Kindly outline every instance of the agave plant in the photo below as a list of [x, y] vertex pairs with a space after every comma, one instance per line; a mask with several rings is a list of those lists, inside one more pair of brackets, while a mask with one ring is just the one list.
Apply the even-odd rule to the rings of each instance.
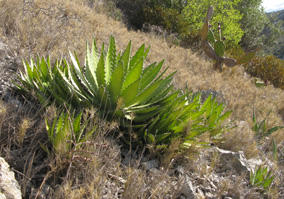
[[250, 184], [255, 187], [260, 187], [267, 191], [271, 185], [275, 177], [275, 175], [271, 175], [271, 169], [269, 172], [267, 165], [266, 167], [265, 165], [263, 169], [260, 165], [259, 168], [255, 171], [251, 171], [250, 174]]
[[106, 54], [103, 49], [99, 57], [95, 41], [93, 43], [91, 51], [87, 44], [87, 51], [84, 69], [82, 69], [75, 52], [74, 56], [70, 53], [72, 63], [68, 64], [66, 61], [67, 67], [71, 71], [71, 75], [67, 76], [63, 71], [59, 70], [62, 77], [72, 90], [74, 90], [77, 96], [85, 96], [79, 98], [83, 100], [87, 99], [89, 103], [98, 108], [103, 116], [109, 119], [116, 119], [120, 121], [129, 120], [136, 122], [142, 123], [146, 121], [159, 113], [163, 107], [161, 106], [162, 102], [166, 100], [172, 95], [173, 87], [171, 83], [174, 73], [162, 79], [166, 69], [160, 73], [163, 63], [163, 61], [159, 63], [154, 63], [143, 69], [144, 64], [149, 48], [145, 49], [145, 45], [142, 45], [132, 58], [131, 55], [131, 41], [122, 55], [116, 55], [116, 48], [114, 38], [111, 36], [109, 47]]
[[[48, 137], [50, 142], [51, 142], [53, 149], [56, 153], [65, 154], [71, 151], [72, 147], [74, 147], [74, 143], [77, 147], [79, 143], [81, 143], [86, 142], [90, 136], [95, 132], [96, 126], [93, 127], [90, 131], [86, 131], [86, 128], [89, 123], [89, 121], [84, 121], [82, 120], [82, 116], [83, 112], [80, 112], [75, 118], [75, 114], [73, 114], [62, 112], [59, 116], [55, 118], [52, 124], [50, 124], [46, 119], [46, 129], [48, 133]], [[47, 149], [44, 145], [41, 145], [48, 153], [50, 152]]]
[[224, 115], [221, 114], [224, 108], [221, 104], [220, 106], [210, 97], [203, 106], [200, 101], [200, 95], [189, 95], [189, 91], [184, 92], [180, 90], [175, 90], [171, 83], [174, 73], [163, 78], [167, 68], [161, 71], [163, 65], [163, 61], [151, 64], [147, 67], [143, 67], [146, 59], [149, 49], [142, 45], [135, 54], [131, 57], [131, 41], [123, 53], [116, 54], [116, 44], [112, 36], [106, 53], [103, 44], [100, 55], [95, 40], [94, 40], [90, 50], [88, 43], [85, 61], [83, 67], [79, 62], [76, 53], [70, 53], [71, 61], [70, 63], [65, 59], [55, 62], [55, 66], [51, 67], [49, 59], [44, 59], [38, 60], [35, 65], [33, 59], [30, 64], [24, 62], [25, 70], [25, 74], [21, 74], [20, 79], [23, 85], [17, 85], [20, 90], [28, 92], [33, 91], [42, 104], [47, 105], [54, 102], [58, 105], [66, 104], [69, 108], [76, 109], [94, 107], [98, 109], [101, 116], [109, 120], [117, 120], [123, 128], [131, 128], [134, 132], [135, 142], [141, 144], [154, 143], [157, 145], [169, 144], [173, 138], [180, 138], [186, 147], [198, 136], [208, 131], [215, 135], [219, 134], [224, 129], [221, 125], [230, 114], [226, 112]]
[[138, 131], [138, 135], [142, 137], [149, 143], [154, 143], [159, 148], [167, 147], [167, 144], [170, 144], [173, 138], [178, 138], [181, 142], [181, 148], [187, 148], [194, 144], [203, 145], [207, 145], [210, 143], [203, 142], [199, 142], [196, 138], [205, 133], [208, 132], [213, 139], [217, 139], [217, 136], [232, 128], [231, 122], [225, 122], [233, 111], [224, 111], [225, 107], [224, 103], [218, 104], [210, 95], [207, 99], [204, 104], [201, 104], [201, 93], [186, 92], [184, 95], [179, 92], [169, 98], [171, 103], [165, 102], [164, 107], [160, 114]]
[[61, 63], [65, 60], [55, 61], [54, 67], [51, 67], [50, 60], [49, 58], [45, 59], [44, 58], [40, 59], [37, 57], [36, 63], [32, 58], [30, 62], [23, 62], [25, 73], [20, 72], [19, 80], [22, 84], [16, 84], [19, 90], [26, 94], [34, 93], [41, 104], [45, 106], [50, 104], [56, 101], [58, 105], [69, 104], [74, 107], [79, 107], [83, 104], [88, 104], [88, 101], [84, 100], [83, 102], [84, 97], [79, 97], [73, 89], [70, 89], [61, 75], [62, 71], [67, 75], [70, 75], [70, 70]]

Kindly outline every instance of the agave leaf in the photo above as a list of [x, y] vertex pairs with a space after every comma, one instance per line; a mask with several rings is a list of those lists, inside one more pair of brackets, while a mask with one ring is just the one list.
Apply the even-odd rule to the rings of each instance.
[[200, 111], [202, 110], [197, 110], [199, 111], [194, 112], [190, 115], [189, 120], [193, 121], [197, 119], [206, 112], [204, 111], [206, 110]]
[[[174, 118], [173, 120], [172, 116], [170, 116], [165, 119], [161, 119], [154, 127], [154, 131], [156, 134], [160, 134], [163, 133], [168, 132], [169, 128], [169, 126], [174, 122]], [[152, 130], [153, 132], [153, 129]]]
[[155, 62], [151, 64], [150, 65], [143, 69], [142, 73], [142, 77], [146, 76], [144, 75], [146, 74], [155, 67], [157, 62]]
[[99, 88], [98, 93], [98, 98], [100, 101], [99, 100], [100, 105], [99, 103], [99, 107], [103, 112], [104, 115], [105, 113], [105, 111], [108, 110], [108, 104], [109, 106], [108, 102], [109, 102], [108, 98], [108, 94], [104, 86], [102, 84]]
[[170, 91], [174, 90], [174, 85], [171, 85], [167, 87], [164, 87], [164, 89], [160, 91], [160, 93], [154, 96], [153, 97], [151, 100], [151, 102], [155, 104], [157, 103], [161, 103], [167, 101], [169, 101], [167, 97], [169, 97], [170, 96], [172, 92]]
[[254, 178], [256, 183], [260, 181], [262, 177], [262, 171], [263, 173], [261, 166], [257, 169], [257, 170], [255, 174], [255, 177]]
[[206, 110], [211, 110], [212, 100], [212, 95], [210, 94], [203, 104], [200, 109], [201, 111], [205, 110], [208, 111]]
[[177, 96], [178, 98], [178, 96], [180, 93], [180, 91], [176, 91], [171, 94], [165, 97], [165, 99], [161, 102], [161, 106], [166, 106], [172, 102]]
[[110, 41], [110, 42], [107, 55], [106, 54], [105, 69], [105, 80], [106, 84], [109, 84], [111, 78], [112, 72], [116, 64], [116, 50], [115, 41], [113, 37], [114, 36], [111, 36]]
[[180, 110], [182, 110], [181, 113], [180, 117], [179, 117], [182, 121], [186, 121], [190, 118], [192, 113], [196, 111], [196, 108], [199, 106], [196, 104], [189, 104], [191, 105], [187, 105], [182, 109]]
[[40, 93], [37, 92], [36, 95], [41, 105], [42, 103], [43, 107], [44, 105], [48, 104], [48, 99], [44, 94]]
[[53, 133], [55, 128], [55, 123], [56, 125], [55, 121], [51, 127], [50, 125], [47, 120], [48, 119], [45, 119], [46, 125], [46, 129], [48, 133], [48, 137], [51, 141], [52, 143], [54, 141], [54, 137]]
[[46, 82], [46, 80], [47, 82], [49, 78], [49, 74], [48, 65], [46, 63], [45, 59], [42, 57], [41, 62], [39, 65], [41, 73], [41, 76], [42, 80]]
[[213, 127], [218, 118], [218, 114], [219, 113], [215, 112], [213, 113], [209, 116], [208, 123], [210, 127]]
[[135, 115], [134, 119], [132, 120], [137, 123], [144, 122], [154, 117], [160, 113], [160, 110], [158, 109], [155, 110], [144, 114]]
[[231, 114], [233, 111], [226, 111], [223, 115], [218, 118], [218, 122], [221, 123], [227, 119]]
[[31, 83], [32, 81], [34, 76], [33, 73], [34, 66], [33, 61], [33, 59], [31, 59], [31, 63], [30, 64], [26, 62], [24, 65], [25, 71], [27, 75], [27, 77]]
[[164, 60], [162, 61], [157, 65], [152, 68], [150, 68], [150, 70], [146, 73], [143, 75], [142, 79], [142, 83], [140, 89], [142, 90], [146, 88], [146, 86], [150, 84], [155, 78], [159, 72], [164, 62]]
[[124, 52], [120, 58], [119, 62], [122, 62], [124, 66], [124, 72], [129, 69], [130, 56], [131, 50], [131, 41], [129, 41], [128, 45]]
[[[94, 126], [88, 133], [87, 131], [85, 135], [81, 140], [80, 138], [79, 142], [86, 142], [89, 138], [95, 131], [97, 128], [97, 127], [95, 124]], [[87, 123], [86, 124], [87, 126]]]
[[129, 85], [138, 80], [141, 76], [141, 72], [143, 68], [144, 59], [140, 59], [138, 63], [133, 67], [131, 69], [127, 74], [124, 81], [122, 89], [123, 90], [129, 86]]
[[280, 129], [284, 128], [284, 126], [276, 126], [274, 127], [269, 129], [269, 130], [263, 135], [268, 136]]
[[160, 120], [160, 115], [158, 115], [148, 124], [150, 124], [148, 128], [147, 127], [147, 132], [157, 133], [155, 131], [155, 126]]
[[273, 176], [269, 178], [264, 181], [262, 186], [264, 187], [262, 188], [266, 188], [265, 189], [269, 187], [274, 179], [274, 176]]
[[90, 52], [88, 44], [86, 45], [87, 50], [85, 62], [86, 66], [85, 71], [85, 76], [91, 86], [90, 86], [96, 93], [98, 89], [98, 82], [97, 84], [96, 74], [97, 66], [99, 61], [98, 52], [95, 40], [93, 42], [92, 48], [92, 52]]
[[147, 140], [150, 144], [154, 144], [155, 142], [155, 138], [153, 134], [149, 133], [147, 133]]
[[118, 65], [114, 70], [109, 84], [109, 88], [110, 96], [112, 100], [112, 103], [116, 103], [116, 102], [119, 97], [121, 93], [121, 89], [123, 84], [123, 71], [124, 71], [123, 67], [123, 63], [119, 64]]
[[[157, 106], [153, 106], [142, 108], [138, 107], [140, 108], [135, 107], [132, 109], [130, 110], [133, 111], [133, 113], [138, 114], [145, 114], [151, 112], [155, 110], [159, 107], [161, 106], [155, 105]], [[138, 109], [135, 109], [136, 108]]]
[[266, 129], [266, 119], [264, 119], [259, 125], [259, 129], [257, 130], [261, 130], [262, 127], [263, 132], [261, 133], [265, 133]]
[[133, 67], [137, 64], [138, 61], [140, 61], [140, 59], [144, 59], [143, 54], [144, 56], [145, 44], [143, 44], [138, 50], [135, 54], [131, 59], [130, 61], [129, 68], [126, 68], [126, 71], [130, 71], [132, 68]]
[[79, 115], [75, 117], [74, 121], [72, 121], [73, 125], [73, 129], [75, 136], [76, 134], [76, 140], [78, 138], [77, 135], [79, 131], [80, 133], [81, 127], [81, 117], [83, 112], [81, 112], [78, 114]]
[[[78, 105], [80, 104], [80, 100], [78, 96], [75, 91], [78, 91], [78, 88], [74, 80], [71, 75], [72, 80], [71, 78], [69, 82], [69, 80], [65, 74], [59, 69], [58, 70], [59, 74], [61, 78], [62, 79], [61, 84], [63, 84], [63, 88], [65, 86], [66, 88], [67, 96], [72, 97], [73, 100], [75, 100], [74, 102]], [[71, 74], [71, 71], [69, 71], [67, 72]], [[69, 88], [71, 89], [68, 89]]]
[[138, 92], [138, 90], [141, 79], [139, 79], [137, 80], [130, 85], [125, 89], [124, 90], [121, 95], [121, 96], [124, 100], [124, 103], [127, 108], [131, 103], [129, 102], [133, 101], [133, 99], [137, 96]]
[[[76, 74], [79, 78], [82, 84], [89, 89], [90, 89], [90, 87], [84, 76], [81, 68], [79, 62], [78, 58], [76, 54], [76, 52], [74, 52], [75, 58], [69, 50], [69, 52], [71, 59], [73, 68]], [[71, 66], [67, 67], [70, 68], [71, 68]], [[79, 85], [79, 82], [78, 83]]]
[[191, 140], [200, 135], [206, 132], [208, 129], [207, 127], [201, 127], [197, 129], [190, 129], [188, 133], [187, 132], [187, 136], [183, 139], [187, 140]]
[[132, 105], [130, 106], [134, 106], [139, 104], [143, 104], [145, 103], [153, 97], [155, 91], [159, 86], [159, 85], [161, 82], [161, 80], [158, 81], [151, 85], [147, 88], [138, 94], [136, 98], [131, 102]]
[[[173, 77], [175, 73], [175, 72], [171, 74], [165, 78], [166, 79], [161, 80], [161, 82], [158, 87], [153, 94], [153, 98], [151, 100], [152, 103], [154, 103], [158, 102], [165, 99], [163, 99], [163, 98], [170, 93], [170, 92], [173, 88], [170, 83], [172, 82]], [[156, 80], [152, 83], [155, 84], [153, 83], [160, 80]]]
[[78, 96], [75, 91], [76, 89], [73, 85], [73, 84], [69, 82], [69, 81], [61, 70], [58, 70], [60, 75], [61, 75], [62, 81], [61, 80], [62, 87], [66, 87], [65, 91], [67, 92], [66, 95], [66, 96], [70, 97], [68, 98], [70, 99], [66, 98], [65, 102], [69, 103], [68, 102], [69, 99], [73, 104], [74, 102], [76, 107], [80, 106], [80, 100]]
[[215, 106], [214, 111], [218, 112], [217, 113], [217, 114], [218, 119], [220, 115], [225, 108], [225, 105], [222, 103], [221, 102], [218, 106], [218, 103], [214, 103], [216, 104], [216, 108]]
[[96, 74], [97, 84], [98, 82], [98, 87], [102, 86], [101, 85], [105, 86], [106, 85], [105, 76], [105, 69], [104, 64], [105, 66], [104, 59], [104, 52], [102, 52], [98, 63]]
[[170, 141], [169, 137], [173, 134], [167, 132], [167, 133], [160, 134], [155, 136], [156, 140], [156, 142], [157, 144], [162, 143], [168, 142], [166, 143], [170, 142]]

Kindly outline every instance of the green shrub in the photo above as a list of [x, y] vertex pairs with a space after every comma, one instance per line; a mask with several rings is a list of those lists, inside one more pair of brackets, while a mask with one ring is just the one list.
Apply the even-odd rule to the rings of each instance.
[[284, 61], [277, 58], [278, 57], [272, 56], [267, 56], [263, 57], [256, 57], [249, 63], [245, 65], [245, 68], [246, 72], [255, 77], [260, 77], [263, 81], [267, 82], [268, 81], [272, 83], [275, 87], [279, 88], [284, 89]]
[[85, 65], [81, 67], [76, 55], [70, 53], [71, 63], [64, 59], [60, 62], [56, 62], [54, 67], [51, 67], [49, 59], [43, 59], [24, 64], [25, 74], [21, 74], [20, 79], [23, 85], [18, 85], [18, 88], [26, 93], [34, 93], [43, 106], [55, 103], [60, 107], [64, 104], [71, 109], [75, 110], [94, 107], [98, 110], [100, 116], [110, 121], [114, 120], [120, 123], [121, 128], [126, 129], [131, 132], [123, 137], [126, 142], [132, 140], [142, 146], [149, 144], [153, 144], [156, 146], [168, 146], [173, 138], [177, 138], [182, 141], [181, 146], [188, 147], [202, 134], [209, 132], [212, 138], [223, 133], [228, 127], [225, 121], [230, 115], [231, 111], [223, 112], [225, 107], [223, 104], [219, 104], [210, 96], [202, 106], [200, 94], [193, 94], [188, 91], [176, 90], [171, 82], [174, 72], [163, 79], [166, 69], [161, 72], [163, 61], [159, 63], [154, 63], [145, 68], [143, 67], [149, 48], [145, 49], [145, 45], [141, 46], [134, 56], [131, 56], [131, 41], [128, 45], [124, 52], [116, 54], [116, 45], [113, 37], [111, 36], [107, 52], [105, 52], [103, 44], [100, 56], [98, 52], [95, 39], [91, 49], [87, 46]]

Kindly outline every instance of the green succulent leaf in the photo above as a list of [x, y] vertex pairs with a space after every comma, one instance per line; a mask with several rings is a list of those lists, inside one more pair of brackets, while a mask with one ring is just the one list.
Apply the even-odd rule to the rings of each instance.
[[123, 74], [124, 70], [123, 65], [121, 62], [114, 70], [110, 81], [109, 87], [110, 95], [112, 99], [112, 102], [116, 102], [120, 96], [121, 92], [121, 89], [123, 85]]
[[96, 73], [96, 77], [98, 84], [99, 88], [102, 84], [104, 86], [106, 85], [105, 76], [106, 75], [105, 68], [104, 53], [102, 52], [99, 60]]
[[116, 64], [116, 50], [115, 41], [113, 37], [114, 36], [111, 36], [110, 41], [110, 42], [107, 55], [106, 54], [106, 59], [104, 67], [105, 67], [105, 80], [106, 84], [109, 84], [112, 73], [113, 70]]
[[88, 80], [89, 88], [94, 92], [92, 93], [97, 92], [98, 88], [98, 85], [96, 77], [96, 73], [98, 62], [99, 62], [98, 51], [97, 49], [95, 39], [92, 46], [92, 50], [90, 51], [88, 44], [88, 42], [86, 46], [86, 50], [85, 67], [85, 75], [87, 82]]
[[141, 60], [133, 67], [131, 69], [127, 74], [125, 78], [125, 80], [123, 84], [122, 90], [123, 90], [131, 84], [139, 79], [141, 75], [141, 70], [142, 72], [144, 60], [143, 59], [139, 59]]
[[137, 96], [140, 83], [141, 79], [139, 79], [137, 80], [130, 85], [122, 92], [121, 96], [124, 100], [124, 103], [126, 107], [130, 106], [132, 101], [133, 101], [136, 96]]

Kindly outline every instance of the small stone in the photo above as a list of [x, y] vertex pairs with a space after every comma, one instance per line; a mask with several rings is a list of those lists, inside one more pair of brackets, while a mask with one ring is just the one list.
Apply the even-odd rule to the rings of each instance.
[[144, 170], [148, 170], [157, 169], [158, 168], [160, 164], [158, 160], [154, 159], [149, 161], [148, 161], [141, 164], [141, 165]]

